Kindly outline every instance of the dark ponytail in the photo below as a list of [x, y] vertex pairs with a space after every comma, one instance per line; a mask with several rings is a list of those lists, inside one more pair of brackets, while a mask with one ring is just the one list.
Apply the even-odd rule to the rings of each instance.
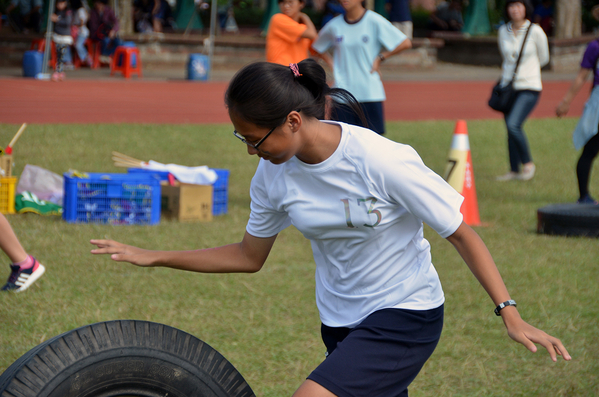
[[304, 117], [313, 117], [321, 120], [325, 118], [325, 109], [328, 105], [328, 97], [337, 106], [347, 106], [354, 110], [360, 117], [365, 126], [365, 118], [359, 104], [353, 95], [346, 90], [329, 87], [326, 82], [326, 72], [314, 59], [306, 59], [297, 64], [299, 76], [294, 73], [290, 67], [272, 63], [259, 62], [248, 65], [239, 71], [233, 78], [225, 94], [225, 103], [230, 112], [234, 113], [239, 117], [260, 127], [271, 128], [281, 125], [289, 113], [294, 110], [301, 110]]

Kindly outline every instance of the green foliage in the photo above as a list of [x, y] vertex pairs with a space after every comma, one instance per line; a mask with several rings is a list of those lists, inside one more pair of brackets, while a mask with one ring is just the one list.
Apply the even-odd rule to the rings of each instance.
[[599, 5], [599, 0], [582, 0], [582, 15], [583, 33], [590, 33], [594, 31], [594, 29], [599, 28], [599, 22], [593, 17], [591, 13], [591, 9], [595, 6]]
[[324, 12], [316, 10], [315, 8], [309, 7], [304, 7], [303, 12], [307, 14], [318, 29], [321, 25], [322, 19], [324, 15]]
[[252, 27], [256, 27], [260, 25], [262, 21], [264, 14], [265, 10], [261, 8], [256, 6], [252, 6], [247, 3], [242, 3], [239, 5], [234, 7], [234, 13], [236, 22], [240, 26]]
[[421, 8], [416, 9], [411, 9], [411, 16], [414, 29], [428, 29], [430, 16], [430, 12]]
[[[229, 213], [208, 223], [184, 223], [163, 219], [158, 226], [69, 225], [56, 217], [42, 217], [32, 214], [7, 216], [24, 246], [47, 266], [47, 274], [23, 294], [0, 293], [0, 372], [37, 344], [70, 329], [94, 322], [117, 319], [139, 319], [163, 323], [191, 333], [217, 349], [239, 369], [259, 397], [289, 396], [324, 357], [314, 296], [314, 267], [309, 243], [292, 227], [280, 234], [264, 268], [256, 274], [204, 275], [159, 268], [143, 269], [89, 254], [91, 238], [110, 238], [152, 249], [198, 249], [240, 241], [249, 213], [249, 183], [258, 161], [231, 135], [231, 125], [35, 125], [30, 125], [14, 150], [17, 176], [28, 162], [62, 174], [70, 168], [90, 172], [121, 172], [112, 166], [111, 151], [116, 150], [140, 159], [230, 169]], [[524, 319], [563, 340], [574, 360], [552, 363], [542, 346], [535, 355], [509, 339], [500, 319], [493, 314], [493, 304], [450, 244], [426, 227], [425, 234], [432, 246], [432, 256], [446, 294], [446, 322], [440, 344], [410, 389], [410, 396], [599, 396], [599, 361], [596, 292], [599, 271], [597, 239], [553, 237], [535, 234], [537, 208], [553, 203], [576, 200], [575, 162], [578, 154], [571, 148], [570, 135], [577, 119], [530, 120], [525, 126], [539, 172], [531, 182], [496, 183], [494, 177], [508, 170], [505, 130], [502, 121], [469, 121], [468, 126], [481, 220], [487, 225], [475, 228], [490, 249]], [[442, 174], [451, 142], [454, 122], [388, 122], [388, 138], [412, 145], [433, 170]], [[0, 142], [8, 143], [19, 126], [0, 124]], [[591, 189], [599, 193], [597, 163]], [[8, 258], [0, 253], [0, 262]]]

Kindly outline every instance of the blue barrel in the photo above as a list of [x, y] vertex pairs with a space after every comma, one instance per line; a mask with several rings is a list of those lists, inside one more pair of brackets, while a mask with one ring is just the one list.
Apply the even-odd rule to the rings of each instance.
[[24, 52], [23, 61], [23, 77], [36, 77], [36, 75], [42, 72], [43, 60], [43, 53], [33, 50]]
[[190, 54], [188, 64], [188, 80], [205, 81], [208, 79], [209, 72], [210, 68], [208, 56], [201, 54]]

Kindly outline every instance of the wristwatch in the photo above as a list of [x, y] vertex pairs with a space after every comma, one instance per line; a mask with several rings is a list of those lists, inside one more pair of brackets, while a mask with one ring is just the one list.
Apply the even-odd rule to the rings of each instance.
[[516, 307], [517, 305], [515, 301], [513, 300], [508, 300], [508, 301], [501, 303], [494, 309], [494, 313], [498, 316], [500, 316], [500, 311], [507, 306], [512, 306]]

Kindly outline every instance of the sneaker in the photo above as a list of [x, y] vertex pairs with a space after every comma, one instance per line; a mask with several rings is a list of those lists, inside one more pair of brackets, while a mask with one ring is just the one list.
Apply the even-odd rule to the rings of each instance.
[[599, 202], [591, 197], [589, 194], [588, 194], [583, 197], [579, 198], [577, 201], [578, 204], [584, 204], [599, 205]]
[[56, 72], [54, 72], [51, 77], [51, 81], [57, 82], [58, 80], [59, 82], [60, 77], [60, 73]]
[[534, 164], [531, 164], [523, 166], [521, 173], [519, 175], [518, 179], [521, 180], [526, 181], [530, 180], [534, 177], [536, 168]]
[[496, 181], [509, 181], [519, 179], [519, 174], [512, 171], [511, 171], [507, 173], [507, 174], [496, 177]]
[[59, 73], [59, 81], [64, 81], [66, 77], [66, 74], [64, 72], [60, 72], [62, 73]]
[[12, 271], [6, 284], [2, 287], [1, 291], [7, 291], [22, 292], [28, 288], [45, 273], [45, 267], [34, 258], [32, 257], [34, 261], [34, 265], [30, 268], [22, 270], [16, 265], [10, 265]]

